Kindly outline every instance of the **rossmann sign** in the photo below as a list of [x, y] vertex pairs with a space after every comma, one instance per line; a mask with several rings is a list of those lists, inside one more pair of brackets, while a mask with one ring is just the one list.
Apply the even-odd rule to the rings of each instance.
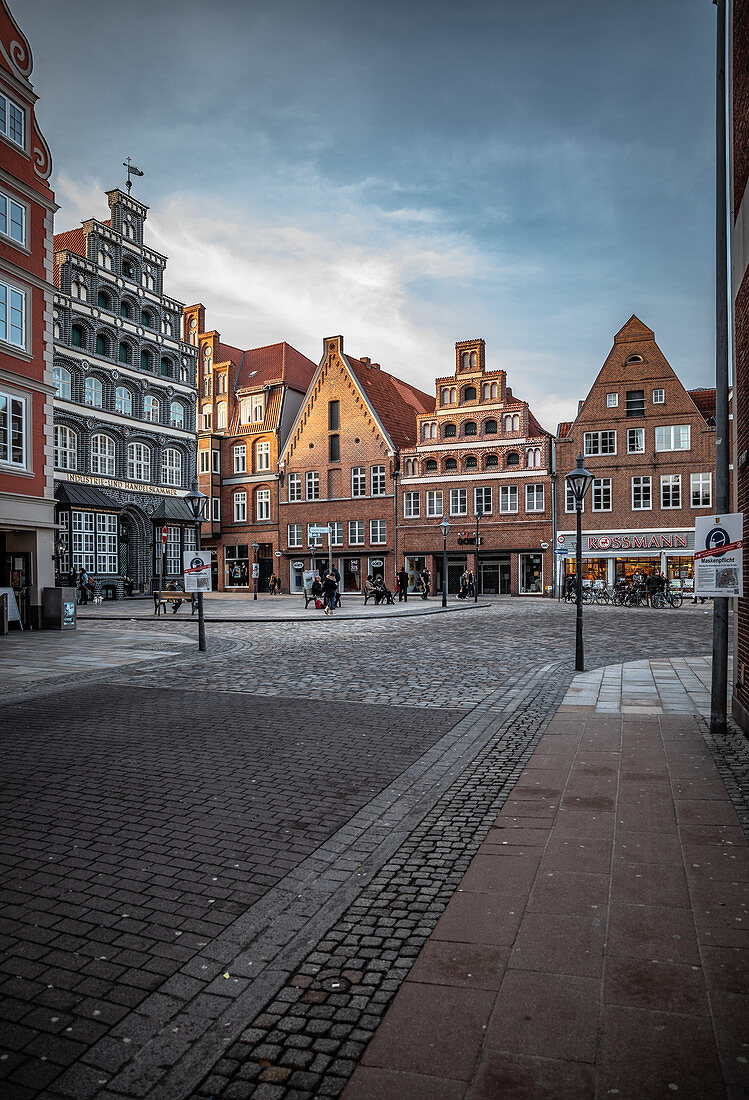
[[693, 550], [693, 533], [653, 533], [643, 532], [639, 533], [588, 535], [584, 536], [583, 543], [584, 549], [588, 551], [616, 551], [687, 550]]

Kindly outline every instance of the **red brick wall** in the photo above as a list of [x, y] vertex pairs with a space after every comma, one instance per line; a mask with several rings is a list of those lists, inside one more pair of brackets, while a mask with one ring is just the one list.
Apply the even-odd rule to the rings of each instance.
[[[736, 481], [737, 489], [736, 510], [744, 514], [746, 527], [746, 518], [749, 514], [749, 271], [745, 276], [735, 302], [734, 336], [735, 344], [735, 417], [734, 428], [736, 435], [737, 473]], [[749, 717], [749, 551], [744, 550], [744, 597], [738, 600], [735, 695]]]

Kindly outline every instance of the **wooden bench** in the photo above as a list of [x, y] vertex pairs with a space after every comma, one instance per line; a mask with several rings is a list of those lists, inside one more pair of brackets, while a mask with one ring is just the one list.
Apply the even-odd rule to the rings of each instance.
[[[394, 593], [389, 593], [383, 590], [384, 591], [375, 591], [364, 593], [364, 603], [365, 607], [369, 599], [373, 599], [377, 605], [382, 604], [395, 605]], [[379, 600], [374, 599], [377, 596], [381, 596]]]
[[[322, 594], [316, 597], [308, 590], [306, 588], [304, 591], [305, 607], [305, 611], [311, 602], [314, 604], [315, 599], [319, 599], [322, 604], [323, 602], [323, 596]], [[334, 607], [340, 608], [341, 604], [340, 593], [337, 591]]]
[[162, 608], [166, 615], [167, 603], [188, 602], [192, 602], [192, 613], [194, 614], [196, 605], [196, 601], [192, 600], [191, 595], [180, 591], [159, 591], [153, 593], [154, 599], [154, 615], [160, 615]]

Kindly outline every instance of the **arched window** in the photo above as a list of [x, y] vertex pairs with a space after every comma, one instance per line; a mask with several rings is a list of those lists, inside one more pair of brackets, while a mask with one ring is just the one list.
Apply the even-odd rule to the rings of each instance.
[[445, 471], [452, 471], [457, 470], [458, 466], [456, 458], [446, 458], [444, 466]]
[[477, 396], [477, 391], [475, 386], [467, 386], [464, 390], [463, 397], [464, 401], [471, 401], [476, 400]]
[[72, 400], [72, 380], [70, 372], [64, 367], [55, 365], [53, 368], [53, 383], [55, 387], [57, 397], [64, 400]]
[[97, 306], [102, 309], [109, 310], [111, 309], [111, 298], [105, 291], [99, 290], [97, 294]]
[[446, 423], [443, 428], [443, 438], [446, 439], [451, 438], [455, 438], [457, 434], [456, 425], [453, 423]]
[[470, 367], [470, 356], [468, 352], [463, 352], [461, 358], [461, 368], [464, 370], [468, 370]]
[[147, 395], [144, 399], [143, 403], [144, 415], [144, 419], [155, 423], [159, 422], [160, 416], [160, 403], [158, 398], [152, 395]]
[[130, 240], [134, 240], [135, 234], [132, 218], [132, 214], [126, 214], [122, 224], [122, 230], [125, 237]]
[[150, 354], [146, 351], [141, 351], [140, 356], [140, 366], [141, 370], [151, 372], [152, 370], [152, 363]]
[[528, 468], [541, 467], [541, 448], [529, 448], [526, 453], [526, 464]]
[[476, 469], [478, 465], [477, 458], [474, 456], [466, 456], [464, 461], [464, 465], [466, 469]]
[[643, 357], [638, 354], [633, 354], [628, 357], [625, 362], [627, 365], [632, 364], [639, 363], [643, 362]]
[[430, 435], [430, 426], [428, 423], [422, 425], [422, 440], [429, 439]]
[[172, 401], [170, 405], [170, 423], [172, 427], [179, 428], [185, 428], [185, 407], [181, 401]]
[[141, 313], [141, 324], [148, 328], [153, 328], [153, 319], [152, 315], [150, 311], [142, 310]]
[[512, 432], [512, 416], [504, 416], [504, 432]]
[[75, 347], [81, 347], [85, 346], [85, 332], [83, 326], [74, 323], [71, 328], [71, 345]]
[[53, 327], [53, 337], [56, 341], [61, 339], [61, 328], [60, 324], [58, 320], [54, 320]]
[[270, 502], [271, 496], [270, 489], [259, 489], [256, 494], [256, 517], [258, 521], [270, 520]]
[[91, 473], [108, 476], [115, 476], [115, 456], [116, 452], [115, 441], [106, 434], [94, 434], [91, 440]]
[[86, 377], [84, 385], [84, 403], [89, 406], [102, 408], [103, 400], [103, 388], [102, 383], [98, 378], [92, 377]]
[[435, 421], [431, 426], [431, 430], [430, 434], [432, 439], [437, 439], [438, 435], [438, 426]]
[[98, 265], [106, 270], [112, 270], [112, 259], [108, 250], [103, 248], [98, 251], [97, 258]]
[[413, 476], [413, 460], [407, 458], [404, 463], [404, 467], [405, 477]]
[[448, 387], [444, 387], [441, 391], [441, 404], [448, 404], [450, 400], [450, 391]]
[[258, 442], [256, 446], [256, 470], [270, 470], [270, 442]]
[[132, 416], [132, 395], [129, 389], [123, 386], [118, 386], [115, 391], [115, 410], [118, 414]]
[[161, 477], [162, 483], [171, 486], [180, 486], [182, 481], [182, 457], [179, 451], [173, 448], [166, 448], [163, 453], [162, 460], [162, 470]]
[[109, 339], [103, 334], [99, 332], [96, 336], [96, 354], [105, 357], [109, 357]]
[[[161, 328], [162, 334], [169, 336], [173, 336], [173, 325], [169, 319], [164, 318], [161, 323]], [[191, 337], [191, 341], [194, 345], [196, 341], [195, 336]]]
[[146, 482], [150, 481], [151, 477], [151, 452], [147, 445], [140, 443], [130, 443], [128, 446], [128, 478], [139, 481]]
[[161, 376], [171, 377], [173, 372], [172, 369], [172, 365], [171, 361], [167, 358], [161, 356], [160, 363], [160, 372]]
[[426, 473], [436, 473], [438, 469], [438, 464], [436, 460], [432, 459], [428, 459], [425, 465]]
[[455, 403], [457, 399], [457, 391], [456, 387], [451, 387], [450, 392], [450, 403]]
[[466, 437], [473, 436], [477, 436], [477, 426], [476, 422], [472, 421], [466, 421], [463, 426], [463, 435]]
[[132, 315], [132, 309], [130, 303], [126, 301], [121, 301], [120, 306], [120, 316], [126, 319], [130, 319]]
[[218, 402], [216, 409], [217, 414], [216, 423], [217, 429], [225, 429], [227, 425], [227, 406], [226, 402]]
[[88, 299], [88, 289], [86, 284], [80, 279], [74, 279], [71, 283], [71, 296], [80, 300], [85, 301]]
[[54, 464], [57, 469], [72, 470], [77, 470], [77, 435], [73, 430], [61, 425], [55, 425], [54, 430]]
[[122, 341], [119, 345], [118, 352], [118, 362], [125, 364], [129, 364], [131, 361], [131, 348], [126, 342]]
[[498, 425], [497, 420], [492, 418], [485, 421], [484, 424], [484, 434], [496, 434], [498, 429]]
[[143, 271], [141, 280], [142, 284], [147, 290], [154, 291], [155, 287], [154, 275], [148, 270]]
[[470, 364], [471, 368], [476, 368], [477, 364], [477, 354], [474, 350], [470, 355]]
[[512, 451], [507, 453], [506, 458], [506, 467], [515, 466], [519, 466], [520, 462], [520, 457], [518, 452]]
[[485, 468], [494, 468], [498, 467], [498, 456], [495, 454], [490, 454], [486, 456], [485, 463]]
[[484, 400], [489, 399], [490, 395], [490, 386], [488, 383], [484, 383], [482, 390]]
[[207, 404], [202, 407], [203, 430], [212, 430], [212, 408], [210, 404]]
[[512, 430], [517, 432], [520, 428], [520, 419], [519, 415], [513, 415], [512, 420]]
[[496, 399], [498, 396], [498, 387], [496, 382], [491, 383], [490, 394], [491, 399]]

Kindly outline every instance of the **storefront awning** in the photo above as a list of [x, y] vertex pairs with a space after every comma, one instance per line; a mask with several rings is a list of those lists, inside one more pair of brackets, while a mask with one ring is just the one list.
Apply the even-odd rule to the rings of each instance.
[[69, 482], [61, 482], [55, 491], [55, 497], [59, 504], [99, 511], [120, 512], [120, 506], [100, 490], [92, 486], [82, 485]]
[[155, 524], [161, 524], [165, 522], [175, 522], [195, 524], [195, 519], [190, 508], [183, 499], [167, 497], [161, 501], [152, 515], [152, 519]]

